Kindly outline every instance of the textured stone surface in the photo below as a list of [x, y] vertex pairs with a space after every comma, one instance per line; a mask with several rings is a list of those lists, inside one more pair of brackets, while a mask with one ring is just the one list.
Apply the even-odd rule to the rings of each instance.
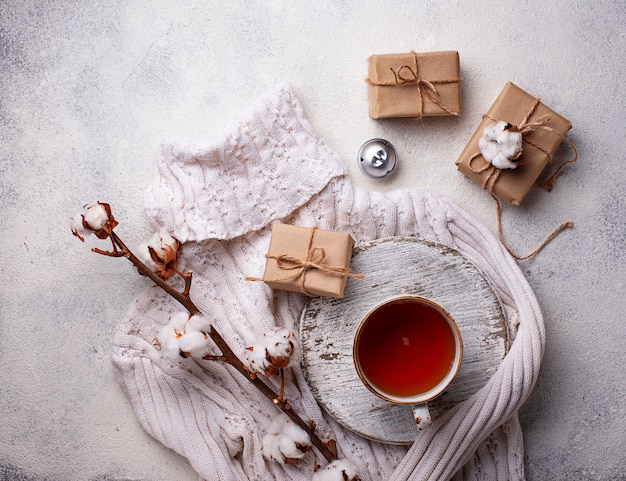
[[[117, 1], [46, 2], [26, 1], [0, 3], [0, 201], [2, 205], [0, 247], [0, 387], [0, 477], [10, 480], [194, 480], [189, 464], [144, 433], [112, 373], [109, 354], [116, 322], [144, 283], [124, 261], [99, 258], [69, 235], [68, 218], [85, 203], [97, 199], [112, 202], [121, 224], [119, 232], [133, 245], [151, 233], [142, 212], [142, 195], [151, 178], [158, 141], [170, 136], [213, 137], [265, 89], [285, 79], [293, 84], [313, 126], [346, 161], [355, 182], [373, 191], [422, 185], [443, 192], [495, 230], [494, 205], [487, 194], [456, 171], [454, 162], [484, 113], [507, 81], [513, 81], [574, 123], [570, 136], [580, 150], [580, 161], [565, 171], [550, 194], [535, 187], [519, 208], [504, 208], [504, 233], [517, 251], [529, 251], [554, 225], [570, 218], [575, 228], [560, 235], [534, 259], [521, 263], [544, 311], [548, 343], [539, 383], [522, 411], [528, 480], [613, 480], [626, 478], [624, 364], [626, 276], [625, 159], [623, 74], [626, 69], [626, 28], [622, 2], [519, 1], [514, 3], [479, 0], [471, 6], [454, 0], [341, 2], [324, 0], [310, 4], [286, 0], [217, 2]], [[458, 118], [374, 121], [367, 117], [366, 60], [370, 54], [410, 51], [459, 50], [463, 83], [463, 115]], [[398, 149], [399, 165], [393, 176], [382, 181], [365, 179], [354, 159], [361, 144], [373, 136], [387, 138]]]

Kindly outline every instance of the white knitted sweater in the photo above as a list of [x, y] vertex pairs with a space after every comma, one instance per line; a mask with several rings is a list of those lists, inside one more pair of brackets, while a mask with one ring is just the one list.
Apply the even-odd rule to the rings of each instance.
[[[214, 142], [175, 142], [163, 144], [157, 163], [157, 173], [146, 194], [146, 211], [151, 220], [185, 243], [180, 268], [194, 270], [191, 298], [236, 352], [242, 353], [246, 346], [276, 325], [298, 332], [299, 317], [307, 299], [303, 294], [272, 290], [262, 282], [246, 282], [243, 277], [263, 272], [272, 221], [350, 232], [357, 242], [398, 235], [418, 237], [457, 249], [475, 263], [496, 288], [515, 338], [511, 349], [494, 376], [485, 387], [432, 424], [411, 447], [387, 445], [369, 441], [340, 426], [318, 406], [299, 366], [288, 370], [286, 397], [300, 415], [314, 421], [321, 438], [336, 439], [341, 455], [359, 466], [361, 480], [518, 480], [524, 478], [522, 436], [516, 413], [530, 392], [536, 380], [544, 347], [544, 328], [539, 306], [517, 264], [490, 232], [453, 203], [428, 190], [400, 190], [385, 194], [363, 191], [352, 184], [339, 157], [325, 145], [306, 120], [292, 89], [285, 84], [263, 95], [246, 116]], [[117, 373], [144, 428], [158, 440], [187, 458], [203, 480], [310, 480], [316, 464], [325, 464], [325, 460], [313, 452], [294, 465], [282, 465], [264, 460], [261, 453], [262, 435], [278, 409], [230, 366], [214, 361], [196, 362], [190, 359], [174, 363], [162, 358], [152, 342], [158, 328], [167, 322], [169, 312], [181, 310], [180, 305], [159, 290], [149, 287], [133, 302], [116, 335], [113, 360]]]

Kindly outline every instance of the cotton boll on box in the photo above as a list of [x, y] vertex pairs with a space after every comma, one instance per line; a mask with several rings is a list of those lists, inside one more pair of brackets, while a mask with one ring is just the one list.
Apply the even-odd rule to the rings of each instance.
[[494, 124], [487, 125], [483, 130], [478, 144], [483, 158], [497, 168], [502, 169], [513, 169], [522, 163], [522, 133], [507, 122], [499, 121]]
[[[549, 108], [538, 99], [510, 82], [508, 82], [481, 121], [456, 161], [456, 165], [460, 172], [508, 204], [519, 206], [544, 169], [550, 161], [561, 142], [566, 141], [573, 151], [573, 157], [560, 165], [548, 180], [543, 182], [542, 187], [548, 191], [552, 189], [556, 176], [563, 166], [575, 162], [577, 157], [575, 146], [564, 136], [572, 127], [571, 122]], [[518, 150], [523, 150], [523, 166], [519, 169], [522, 155], [516, 152], [520, 136], [522, 145]], [[507, 128], [507, 123], [513, 127]]]

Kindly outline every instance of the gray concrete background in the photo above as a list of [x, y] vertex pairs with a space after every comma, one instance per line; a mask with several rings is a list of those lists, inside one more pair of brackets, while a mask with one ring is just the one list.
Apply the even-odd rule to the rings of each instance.
[[[504, 209], [504, 230], [514, 248], [526, 252], [560, 221], [573, 219], [575, 228], [560, 235], [534, 259], [520, 263], [544, 310], [548, 344], [537, 387], [520, 413], [525, 435], [525, 460], [528, 480], [626, 480], [625, 324], [626, 264], [625, 136], [626, 5], [624, 1], [404, 1], [257, 1], [13, 1], [0, 2], [0, 201], [3, 209], [0, 218], [0, 480], [187, 480], [197, 478], [186, 462], [143, 432], [112, 372], [109, 356], [116, 323], [144, 282], [126, 262], [96, 256], [70, 235], [67, 219], [85, 203], [97, 199], [111, 202], [122, 225], [117, 230], [132, 245], [150, 235], [142, 208], [142, 195], [152, 175], [156, 149], [161, 140], [170, 136], [213, 137], [263, 91], [281, 81], [291, 81], [313, 126], [345, 160], [356, 183], [374, 191], [418, 185], [441, 191], [495, 231], [494, 203], [486, 193], [455, 170], [454, 162], [484, 113], [507, 81], [513, 81], [573, 122], [570, 138], [580, 150], [580, 161], [563, 173], [551, 194], [534, 187], [521, 207]], [[373, 121], [368, 118], [365, 78], [368, 55], [411, 51], [459, 50], [462, 66], [464, 111], [459, 119]], [[397, 174], [385, 181], [369, 181], [357, 170], [355, 156], [362, 141], [381, 136], [395, 144], [401, 159]]]

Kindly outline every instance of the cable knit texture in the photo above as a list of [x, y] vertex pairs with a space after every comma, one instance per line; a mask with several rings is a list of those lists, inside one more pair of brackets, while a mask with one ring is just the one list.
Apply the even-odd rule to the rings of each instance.
[[[299, 366], [287, 370], [286, 396], [299, 414], [314, 421], [321, 437], [336, 439], [341, 455], [359, 466], [361, 480], [519, 480], [524, 478], [522, 434], [516, 413], [536, 382], [544, 347], [543, 320], [535, 296], [514, 260], [487, 229], [447, 199], [426, 190], [399, 190], [384, 194], [365, 191], [351, 184], [341, 160], [322, 141], [307, 122], [292, 88], [283, 84], [260, 98], [247, 116], [215, 142], [172, 141], [164, 144], [159, 154], [156, 175], [146, 194], [146, 211], [151, 220], [185, 243], [180, 267], [194, 270], [191, 297], [235, 351], [240, 352], [258, 337], [277, 325], [298, 332], [299, 317], [307, 299], [303, 294], [272, 290], [261, 282], [246, 282], [243, 277], [263, 273], [272, 221], [349, 232], [357, 242], [399, 235], [418, 237], [457, 249], [480, 268], [498, 292], [514, 342], [497, 372], [480, 391], [439, 418], [408, 447], [371, 442], [340, 426], [318, 406]], [[173, 363], [162, 358], [151, 342], [157, 331], [180, 306], [164, 293], [150, 287], [139, 295], [122, 322], [116, 337], [112, 362], [143, 427], [158, 440], [187, 458], [202, 478], [208, 480], [310, 480], [316, 465], [325, 463], [314, 451], [292, 466], [263, 460], [261, 449], [263, 435], [278, 409], [230, 366], [214, 361], [197, 362], [188, 359]], [[267, 381], [277, 389], [276, 378]]]

